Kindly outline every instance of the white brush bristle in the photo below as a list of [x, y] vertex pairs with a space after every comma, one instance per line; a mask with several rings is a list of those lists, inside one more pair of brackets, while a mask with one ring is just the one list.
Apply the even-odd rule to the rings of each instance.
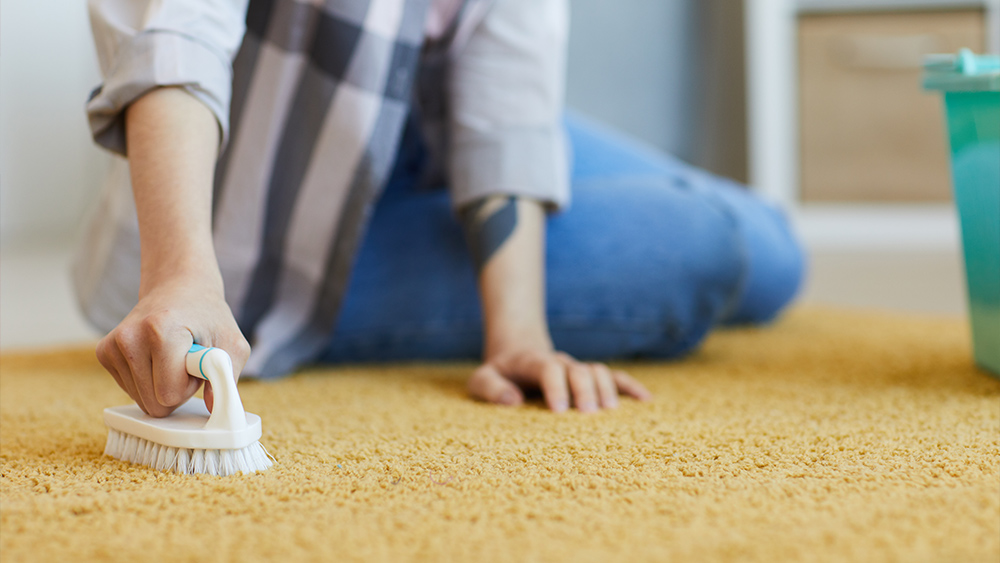
[[233, 450], [206, 450], [168, 447], [110, 428], [104, 454], [128, 462], [148, 466], [157, 470], [170, 471], [182, 474], [206, 474], [220, 476], [225, 476], [241, 473], [248, 474], [266, 470], [273, 465], [271, 457], [259, 441], [241, 449]]

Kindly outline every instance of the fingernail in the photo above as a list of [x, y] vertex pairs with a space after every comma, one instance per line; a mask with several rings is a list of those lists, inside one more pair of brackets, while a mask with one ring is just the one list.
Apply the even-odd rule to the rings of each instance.
[[584, 413], [591, 413], [595, 412], [599, 409], [596, 404], [591, 402], [587, 402], [580, 405], [579, 410]]
[[559, 401], [554, 403], [553, 408], [553, 412], [560, 413], [565, 412], [568, 408], [568, 401]]

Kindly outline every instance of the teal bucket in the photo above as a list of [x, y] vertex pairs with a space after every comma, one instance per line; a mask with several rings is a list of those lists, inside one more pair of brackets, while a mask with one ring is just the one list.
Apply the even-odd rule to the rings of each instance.
[[950, 142], [953, 187], [961, 228], [975, 360], [978, 365], [1000, 377], [1000, 56], [978, 56], [965, 49], [954, 55], [933, 55], [925, 61], [924, 88], [943, 91]]

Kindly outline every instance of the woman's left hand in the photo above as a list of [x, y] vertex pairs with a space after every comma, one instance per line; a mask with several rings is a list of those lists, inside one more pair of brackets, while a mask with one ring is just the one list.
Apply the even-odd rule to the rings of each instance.
[[545, 210], [541, 202], [510, 196], [493, 196], [462, 209], [461, 217], [479, 278], [483, 309], [485, 362], [473, 374], [468, 383], [468, 390], [473, 397], [489, 402], [506, 405], [520, 405], [524, 399], [523, 390], [540, 388], [550, 410], [563, 413], [573, 405], [582, 413], [617, 407], [619, 393], [643, 400], [651, 398], [649, 391], [629, 375], [599, 363], [581, 363], [568, 355], [554, 350], [547, 325], [544, 282]]
[[650, 400], [651, 394], [643, 385], [623, 371], [611, 369], [604, 364], [579, 362], [567, 354], [540, 348], [526, 348], [495, 354], [475, 371], [468, 382], [468, 391], [476, 398], [493, 403], [512, 406], [520, 405], [524, 399], [523, 391], [529, 389], [540, 389], [549, 408], [556, 413], [567, 411], [571, 405], [581, 412], [592, 413], [602, 409], [618, 407], [618, 394], [623, 394], [641, 401]]

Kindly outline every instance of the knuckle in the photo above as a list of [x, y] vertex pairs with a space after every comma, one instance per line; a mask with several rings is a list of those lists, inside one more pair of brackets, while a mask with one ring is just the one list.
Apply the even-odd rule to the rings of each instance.
[[97, 345], [95, 350], [95, 354], [99, 362], [105, 367], [109, 367], [111, 360], [108, 348], [109, 345], [107, 339], [102, 339]]
[[138, 331], [134, 326], [127, 325], [116, 328], [113, 338], [114, 342], [122, 353], [125, 353], [136, 345], [140, 338]]
[[141, 329], [143, 334], [152, 341], [162, 341], [167, 330], [174, 324], [173, 315], [168, 311], [159, 311], [146, 316], [141, 322]]
[[185, 400], [184, 393], [185, 389], [179, 384], [171, 382], [156, 387], [155, 392], [158, 402], [161, 406], [171, 408], [177, 406]]
[[234, 345], [234, 353], [238, 356], [244, 361], [250, 356], [251, 352], [251, 347], [249, 343], [245, 337], [240, 336], [236, 341]]
[[513, 363], [522, 366], [526, 370], [540, 373], [544, 373], [552, 370], [559, 365], [557, 361], [547, 359], [538, 355], [528, 355]]
[[154, 417], [158, 418], [162, 418], [168, 416], [173, 412], [174, 408], [173, 408], [156, 403], [157, 404], [150, 405], [146, 407], [147, 414]]

